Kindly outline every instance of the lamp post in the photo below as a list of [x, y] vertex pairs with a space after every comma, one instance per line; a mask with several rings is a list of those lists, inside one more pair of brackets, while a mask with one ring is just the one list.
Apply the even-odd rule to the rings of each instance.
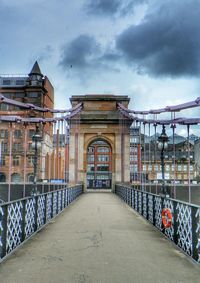
[[165, 125], [162, 125], [162, 132], [160, 136], [158, 138], [158, 149], [161, 150], [161, 157], [160, 155], [161, 162], [162, 178], [162, 193], [166, 196], [167, 193], [165, 185], [165, 176], [164, 159], [164, 152], [168, 147], [168, 143], [169, 139], [166, 133], [165, 129]]
[[32, 194], [35, 195], [37, 194], [37, 171], [38, 155], [38, 150], [41, 146], [42, 137], [41, 137], [39, 132], [39, 128], [40, 127], [36, 126], [36, 130], [34, 135], [32, 137], [32, 146], [35, 152], [34, 157], [33, 166], [34, 164], [34, 171], [33, 186], [33, 190]]

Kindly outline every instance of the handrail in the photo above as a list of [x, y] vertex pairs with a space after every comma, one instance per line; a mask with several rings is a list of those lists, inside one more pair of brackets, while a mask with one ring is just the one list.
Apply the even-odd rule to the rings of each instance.
[[10, 202], [4, 203], [0, 206], [0, 263], [17, 248], [21, 245], [33, 235], [43, 228], [48, 222], [59, 214], [72, 202], [83, 192], [83, 185], [76, 185], [76, 186], [58, 190], [25, 198]]
[[[118, 196], [147, 220], [158, 229], [169, 239], [172, 241], [188, 255], [194, 260], [198, 263], [200, 263], [200, 206], [169, 198], [144, 191], [139, 190], [129, 186], [117, 184], [115, 191]], [[172, 213], [172, 226], [167, 229], [163, 226], [162, 219], [162, 212], [164, 208], [168, 208]]]

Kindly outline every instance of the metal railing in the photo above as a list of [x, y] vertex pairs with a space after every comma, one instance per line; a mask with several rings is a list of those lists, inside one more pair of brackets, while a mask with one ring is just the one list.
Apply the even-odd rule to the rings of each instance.
[[0, 262], [15, 249], [31, 236], [39, 230], [45, 225], [53, 218], [57, 215], [80, 195], [83, 191], [82, 185], [76, 185], [76, 186], [63, 189], [26, 198], [11, 202], [5, 203], [0, 206]]
[[[134, 188], [122, 185], [116, 185], [115, 193], [131, 207], [135, 210], [152, 224], [156, 227], [168, 238], [172, 241], [179, 247], [188, 255], [193, 258], [196, 262], [200, 263], [200, 206], [193, 205], [173, 199], [163, 197], [158, 195], [135, 189]], [[172, 213], [172, 224], [170, 228], [164, 228], [162, 221], [162, 210], [165, 208], [169, 208]]]

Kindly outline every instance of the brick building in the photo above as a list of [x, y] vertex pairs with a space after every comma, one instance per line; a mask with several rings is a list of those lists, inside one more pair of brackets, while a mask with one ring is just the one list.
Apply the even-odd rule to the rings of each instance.
[[[0, 124], [0, 182], [13, 182], [32, 181], [33, 175], [33, 167], [34, 151], [31, 145], [32, 143], [32, 137], [36, 129], [36, 124], [25, 124], [5, 122]], [[28, 75], [21, 76], [15, 75], [0, 75], [0, 92], [4, 97], [25, 103], [29, 103], [41, 107], [54, 108], [54, 90], [52, 85], [47, 76], [43, 75], [37, 62], [35, 62], [31, 71]], [[44, 179], [48, 177], [48, 168], [50, 161], [50, 156], [53, 149], [52, 140], [53, 129], [51, 123], [38, 125], [40, 133], [42, 137], [42, 146], [39, 152], [40, 156], [38, 164], [39, 168], [39, 172], [38, 179]], [[0, 115], [4, 116], [9, 115], [9, 116], [32, 117], [30, 118], [36, 117], [51, 118], [53, 114], [49, 112], [38, 112], [33, 110], [29, 110], [10, 105], [5, 104], [1, 102], [0, 105]]]

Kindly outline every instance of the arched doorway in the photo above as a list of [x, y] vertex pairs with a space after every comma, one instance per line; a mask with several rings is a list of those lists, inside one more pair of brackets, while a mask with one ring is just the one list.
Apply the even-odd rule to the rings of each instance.
[[11, 176], [11, 182], [13, 182], [17, 183], [22, 181], [21, 176], [19, 173], [13, 173]]
[[0, 172], [0, 182], [6, 182], [6, 178], [5, 174]]
[[87, 188], [92, 189], [110, 189], [112, 185], [112, 151], [110, 146], [106, 141], [102, 140], [96, 140], [89, 144], [89, 145], [87, 149]]
[[34, 177], [32, 173], [28, 173], [30, 174], [27, 174], [27, 181], [29, 182], [33, 182], [34, 181]]

